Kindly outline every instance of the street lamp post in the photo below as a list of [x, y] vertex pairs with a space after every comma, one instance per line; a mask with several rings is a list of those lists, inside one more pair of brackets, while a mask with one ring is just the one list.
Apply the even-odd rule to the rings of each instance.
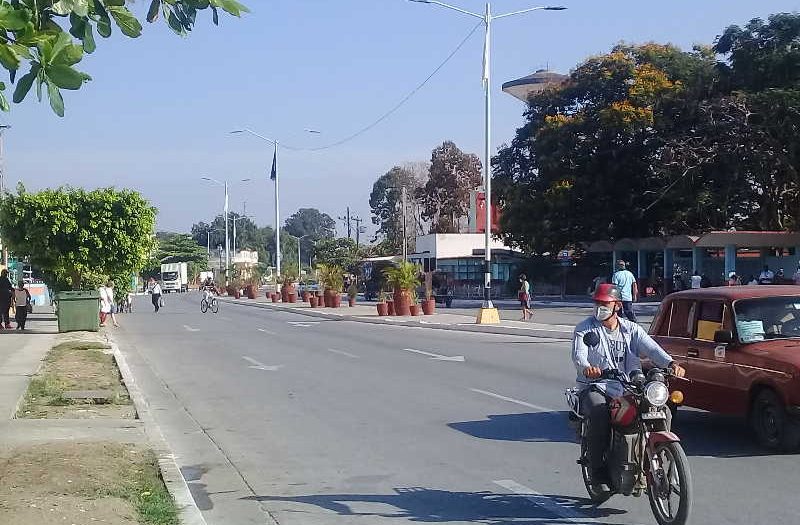
[[237, 228], [236, 223], [240, 220], [244, 219], [248, 219], [249, 217], [245, 215], [241, 215], [231, 219], [233, 223], [233, 229], [232, 248], [234, 260], [236, 256], [236, 248]]
[[[228, 187], [229, 185], [227, 180], [223, 182], [207, 176], [203, 176], [201, 179], [211, 182], [224, 188], [224, 209], [225, 235], [225, 275], [226, 283], [227, 285], [228, 269], [230, 262], [230, 251], [229, 228], [228, 222], [229, 212], [229, 196]], [[240, 182], [245, 182], [251, 179], [241, 179]]]
[[297, 241], [298, 273], [298, 280], [301, 275], [301, 242], [304, 238], [312, 236], [312, 234], [308, 234], [298, 237], [297, 237], [288, 233], [285, 234]]
[[435, 0], [408, 0], [419, 3], [434, 4], [482, 20], [485, 28], [483, 67], [483, 79], [485, 94], [485, 151], [483, 167], [484, 174], [485, 212], [484, 300], [478, 319], [478, 323], [499, 323], [499, 316], [491, 300], [491, 231], [492, 227], [491, 200], [491, 78], [490, 56], [491, 42], [491, 29], [493, 20], [519, 15], [539, 10], [559, 11], [567, 8], [560, 6], [539, 6], [511, 12], [499, 15], [492, 15], [490, 3], [486, 2], [485, 14], [476, 13]]
[[[239, 134], [246, 133], [270, 143], [274, 146], [273, 157], [273, 180], [275, 184], [274, 196], [275, 202], [275, 230], [276, 252], [276, 276], [280, 278], [281, 266], [280, 224], [279, 178], [277, 170], [277, 155], [279, 143], [278, 141], [267, 137], [246, 128], [242, 129], [231, 131], [232, 134]], [[319, 130], [309, 129], [304, 129], [306, 133], [319, 134]]]

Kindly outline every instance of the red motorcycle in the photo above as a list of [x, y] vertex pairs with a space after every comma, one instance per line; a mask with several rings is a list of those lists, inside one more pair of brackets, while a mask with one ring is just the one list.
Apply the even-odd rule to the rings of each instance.
[[[592, 485], [588, 443], [588, 419], [582, 416], [578, 389], [572, 388], [564, 392], [571, 410], [570, 421], [577, 432], [581, 447], [579, 460], [585, 485], [592, 501], [599, 504], [616, 494], [639, 497], [646, 490], [652, 511], [659, 525], [683, 525], [687, 523], [691, 510], [693, 495], [692, 481], [687, 457], [680, 443], [680, 438], [671, 431], [671, 416], [668, 403], [680, 404], [682, 395], [679, 391], [669, 392], [667, 380], [671, 375], [670, 371], [653, 368], [646, 375], [640, 371], [633, 372], [628, 379], [620, 370], [605, 370], [600, 378], [620, 381], [624, 389], [624, 396], [609, 401], [612, 435], [604, 457], [611, 482], [608, 490], [599, 490]], [[599, 337], [590, 331], [583, 339], [588, 346], [599, 344]]]

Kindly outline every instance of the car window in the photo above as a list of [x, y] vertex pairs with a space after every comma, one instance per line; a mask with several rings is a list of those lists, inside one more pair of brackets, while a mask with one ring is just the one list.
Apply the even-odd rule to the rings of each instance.
[[690, 338], [692, 334], [695, 306], [695, 301], [687, 300], [677, 300], [673, 301], [668, 324], [668, 336], [675, 337]]
[[725, 316], [725, 303], [722, 301], [702, 301], [699, 306], [696, 325], [696, 339], [706, 341], [713, 341], [715, 333], [723, 328], [723, 320]]

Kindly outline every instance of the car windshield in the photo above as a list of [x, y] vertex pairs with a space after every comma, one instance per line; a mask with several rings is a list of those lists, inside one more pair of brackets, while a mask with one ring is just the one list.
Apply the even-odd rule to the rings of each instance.
[[162, 277], [164, 281], [170, 281], [177, 280], [178, 278], [178, 272], [164, 272]]
[[750, 343], [768, 339], [793, 338], [800, 337], [800, 296], [790, 296], [786, 297], [775, 297], [739, 300], [734, 303], [737, 331], [740, 342], [745, 343]]

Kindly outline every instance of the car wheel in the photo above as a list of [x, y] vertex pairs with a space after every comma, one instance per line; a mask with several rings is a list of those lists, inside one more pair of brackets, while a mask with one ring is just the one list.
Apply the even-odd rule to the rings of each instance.
[[767, 449], [778, 451], [790, 451], [797, 447], [800, 440], [798, 422], [791, 419], [786, 412], [783, 402], [773, 390], [766, 389], [759, 392], [753, 402], [751, 414], [751, 423], [759, 443]]

